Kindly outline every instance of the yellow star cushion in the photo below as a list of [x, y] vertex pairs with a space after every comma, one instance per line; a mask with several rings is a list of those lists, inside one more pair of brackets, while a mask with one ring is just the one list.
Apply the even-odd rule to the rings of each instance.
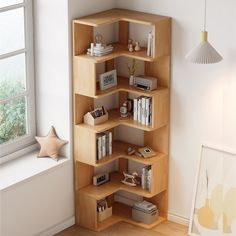
[[38, 156], [39, 157], [50, 157], [54, 159], [54, 160], [58, 160], [59, 158], [59, 152], [62, 146], [69, 142], [68, 141], [60, 139], [57, 135], [54, 127], [52, 126], [50, 131], [47, 136], [43, 137], [35, 137], [41, 148], [39, 153]]

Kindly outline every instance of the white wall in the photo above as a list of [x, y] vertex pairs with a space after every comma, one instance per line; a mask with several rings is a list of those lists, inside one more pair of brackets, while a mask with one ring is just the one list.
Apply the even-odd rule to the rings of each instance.
[[236, 18], [236, 4], [234, 0], [228, 0], [227, 2], [220, 0], [208, 0], [208, 20], [209, 40], [224, 57], [224, 61], [219, 64], [205, 66], [189, 64], [184, 58], [185, 54], [194, 46], [200, 42], [200, 33], [202, 29], [203, 1], [165, 0], [148, 0], [144, 1], [140, 0], [118, 0], [116, 6], [118, 7], [165, 15], [173, 17], [172, 48], [172, 72], [171, 95], [171, 121], [170, 150], [169, 211], [174, 214], [189, 218], [193, 192], [193, 187], [197, 163], [200, 153], [200, 145], [204, 142], [227, 146], [236, 150], [236, 140], [235, 136], [236, 128], [235, 122], [236, 118], [236, 76], [234, 67], [236, 62], [236, 42], [235, 38], [236, 32], [235, 22]]

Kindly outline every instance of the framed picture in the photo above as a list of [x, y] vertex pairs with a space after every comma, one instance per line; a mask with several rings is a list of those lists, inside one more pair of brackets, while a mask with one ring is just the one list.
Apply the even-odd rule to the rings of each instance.
[[99, 79], [100, 85], [100, 90], [103, 90], [108, 89], [117, 85], [117, 71], [115, 70], [114, 70], [101, 74]]
[[236, 154], [231, 150], [222, 149], [212, 146], [203, 145], [202, 148], [200, 161], [196, 179], [195, 191], [191, 216], [189, 231], [190, 236], [236, 236], [236, 161]]

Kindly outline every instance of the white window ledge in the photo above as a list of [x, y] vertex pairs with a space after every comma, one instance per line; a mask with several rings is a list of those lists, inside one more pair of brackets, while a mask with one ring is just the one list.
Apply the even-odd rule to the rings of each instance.
[[68, 162], [70, 160], [67, 158], [61, 157], [58, 162], [50, 158], [37, 158], [37, 155], [38, 151], [34, 151], [30, 153], [9, 162], [0, 165], [0, 191], [6, 190], [11, 187], [23, 181], [25, 181], [29, 179], [34, 176], [39, 175], [44, 172], [49, 171]]

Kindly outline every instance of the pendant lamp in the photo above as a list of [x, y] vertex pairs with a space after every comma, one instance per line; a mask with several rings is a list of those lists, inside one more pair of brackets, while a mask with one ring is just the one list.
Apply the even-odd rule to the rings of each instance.
[[194, 48], [187, 54], [185, 58], [189, 61], [193, 63], [200, 64], [211, 64], [220, 62], [223, 58], [222, 57], [214, 48], [208, 41], [208, 33], [206, 30], [206, 23], [207, 9], [207, 5], [206, 0], [205, 1], [205, 5], [204, 10], [205, 8], [204, 15], [204, 29], [202, 33], [202, 42]]

